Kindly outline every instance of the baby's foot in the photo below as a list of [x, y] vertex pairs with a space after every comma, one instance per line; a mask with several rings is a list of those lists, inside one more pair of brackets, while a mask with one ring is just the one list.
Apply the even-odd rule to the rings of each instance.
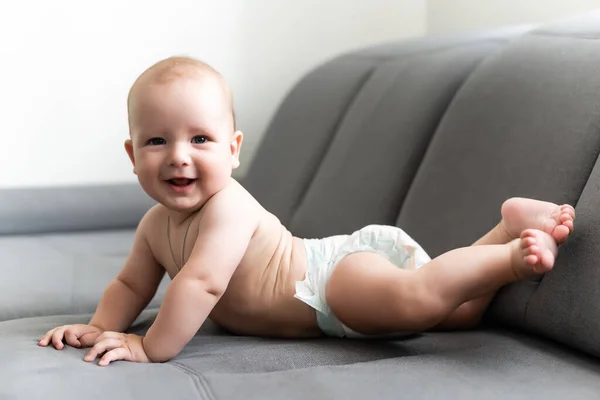
[[550, 202], [540, 201], [532, 199], [515, 197], [507, 200], [503, 204], [501, 209], [502, 219], [501, 224], [511, 239], [518, 238], [523, 230], [530, 229], [538, 229], [551, 235], [558, 244], [563, 243], [574, 229], [575, 211], [573, 207], [567, 204], [559, 205]]
[[516, 241], [512, 265], [514, 271], [518, 279], [524, 279], [550, 271], [553, 267], [557, 253], [557, 244], [550, 234], [541, 231], [537, 229], [525, 229], [520, 236], [520, 241]]

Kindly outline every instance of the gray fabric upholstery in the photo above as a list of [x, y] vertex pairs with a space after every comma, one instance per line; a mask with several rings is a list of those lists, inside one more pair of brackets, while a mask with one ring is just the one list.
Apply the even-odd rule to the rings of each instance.
[[263, 206], [278, 216], [284, 224], [288, 224], [322, 159], [344, 114], [354, 98], [370, 75], [377, 61], [366, 58], [359, 58], [346, 61], [329, 63], [305, 77], [302, 81], [286, 99], [274, 117], [249, 169], [245, 185]]
[[[382, 113], [388, 121], [381, 123], [379, 137], [385, 133], [381, 129], [396, 123], [394, 132], [414, 139], [418, 133], [430, 134], [435, 127], [435, 120], [444, 109], [444, 104], [481, 59], [525, 31], [524, 26], [473, 35], [460, 35], [447, 38], [426, 38], [407, 42], [387, 44], [340, 56], [310, 72], [295, 86], [284, 100], [271, 122], [245, 178], [245, 185], [266, 208], [277, 215], [287, 226], [299, 207], [326, 157], [337, 135], [352, 135], [350, 124], [360, 118], [373, 118], [369, 110]], [[402, 92], [404, 83], [409, 83], [412, 78], [429, 85], [429, 92], [437, 88], [426, 79], [432, 79], [440, 85], [437, 89], [443, 91], [430, 100], [424, 94], [420, 100]], [[428, 110], [415, 119], [393, 102], [398, 100], [411, 107], [424, 107]], [[413, 122], [421, 124], [411, 133], [402, 133], [402, 125]], [[386, 92], [385, 84], [395, 83], [395, 91]], [[412, 94], [418, 96], [419, 86], [413, 83]], [[368, 105], [369, 101], [379, 99], [383, 104]], [[402, 114], [395, 117], [389, 112]], [[335, 230], [345, 229], [339, 225]], [[428, 115], [433, 121], [426, 121]]]
[[[68, 347], [60, 351], [35, 346], [38, 335], [50, 325], [85, 322], [89, 320], [89, 315], [58, 316], [8, 321], [0, 324], [0, 353], [12, 362], [0, 362], [0, 399], [69, 399], [83, 396], [87, 399], [257, 399], [396, 399], [400, 398], [459, 399], [592, 399], [600, 393], [600, 363], [588, 356], [577, 354], [554, 343], [513, 332], [501, 330], [483, 330], [461, 333], [431, 333], [415, 336], [399, 341], [359, 341], [330, 339], [296, 340], [260, 339], [227, 335], [209, 324], [192, 341], [177, 358], [165, 364], [150, 364], [116, 363], [104, 368], [81, 361], [87, 351]], [[150, 309], [132, 327], [131, 332], [144, 334], [156, 313]]]
[[[0, 271], [0, 321], [26, 317], [93, 312], [104, 289], [120, 270], [133, 243], [133, 229], [120, 230], [82, 231], [67, 233], [0, 236], [0, 252], [1, 256]], [[166, 277], [149, 307], [157, 307], [168, 283]]]
[[155, 202], [144, 193], [138, 185], [126, 184], [88, 186], [84, 185], [69, 187], [47, 187], [20, 189], [6, 189], [0, 190], [0, 235], [17, 234], [62, 232], [109, 229], [135, 228], [143, 215]]
[[[584, 190], [577, 203], [577, 230], [571, 239], [562, 249], [563, 253], [559, 255], [557, 268], [540, 282], [539, 289], [535, 292], [526, 309], [527, 328], [537, 333], [545, 335], [594, 355], [600, 356], [600, 241], [600, 162], [597, 162]], [[596, 135], [600, 136], [596, 128]]]
[[[517, 27], [482, 33], [388, 43], [340, 56], [309, 72], [288, 94], [271, 122], [243, 185], [296, 235], [312, 238], [347, 232], [372, 222], [400, 225], [433, 256], [458, 246], [468, 246], [499, 221], [501, 202], [511, 196], [526, 196], [577, 205], [576, 233], [562, 247], [555, 269], [543, 277], [502, 288], [486, 316], [486, 325], [470, 332], [432, 333], [388, 340], [285, 340], [232, 336], [207, 323], [177, 358], [166, 363], [147, 365], [119, 362], [103, 368], [81, 361], [86, 350], [67, 347], [61, 351], [36, 346], [36, 340], [47, 330], [59, 324], [88, 322], [104, 289], [123, 264], [140, 217], [153, 203], [135, 184], [69, 188], [43, 188], [0, 191], [0, 399], [75, 398], [104, 399], [333, 399], [396, 398], [526, 399], [594, 399], [600, 395], [599, 277], [600, 263], [600, 81], [598, 77], [600, 12], [539, 27]], [[157, 295], [130, 331], [143, 335], [152, 322], [169, 281], [166, 277]]]
[[346, 233], [372, 223], [393, 224], [433, 134], [448, 105], [467, 77], [483, 58], [498, 50], [499, 44], [484, 42], [382, 62], [374, 71], [348, 110], [300, 203], [289, 226], [294, 233], [303, 237], [325, 236]]
[[[455, 98], [433, 138], [399, 216], [397, 223], [405, 229], [434, 256], [456, 247], [469, 245], [499, 221], [499, 210], [503, 200], [511, 196], [523, 196], [544, 199], [558, 203], [576, 204], [600, 152], [600, 136], [597, 131], [600, 118], [600, 80], [596, 71], [600, 61], [600, 43], [596, 41], [533, 34], [522, 38], [488, 59], [473, 73]], [[526, 282], [502, 292], [496, 299], [495, 317], [527, 329], [526, 318], [534, 317], [526, 309], [537, 285]], [[548, 277], [567, 267], [565, 257], [560, 257], [554, 271]], [[600, 339], [595, 330], [578, 331], [581, 336]]]
[[565, 38], [554, 38], [532, 35], [524, 37], [486, 60], [469, 78], [448, 109], [432, 141], [398, 219], [399, 224], [406, 227], [434, 256], [457, 246], [469, 245], [498, 221], [501, 201], [515, 195], [546, 199], [559, 203], [576, 203], [600, 151], [600, 136], [596, 132], [600, 114], [599, 104], [600, 80], [596, 75], [600, 59], [600, 42]]

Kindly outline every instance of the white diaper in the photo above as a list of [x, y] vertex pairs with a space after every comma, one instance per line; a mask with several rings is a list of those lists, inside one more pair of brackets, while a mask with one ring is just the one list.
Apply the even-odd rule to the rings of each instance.
[[335, 267], [341, 259], [347, 255], [358, 252], [372, 252], [380, 254], [401, 269], [417, 269], [431, 260], [422, 247], [400, 228], [386, 225], [369, 225], [349, 235], [340, 235], [319, 239], [304, 239], [307, 259], [307, 268], [305, 280], [296, 282], [296, 292], [295, 297], [316, 309], [318, 324], [322, 331], [328, 335], [339, 337], [354, 337], [363, 336], [347, 328], [332, 312], [326, 301], [326, 287]]

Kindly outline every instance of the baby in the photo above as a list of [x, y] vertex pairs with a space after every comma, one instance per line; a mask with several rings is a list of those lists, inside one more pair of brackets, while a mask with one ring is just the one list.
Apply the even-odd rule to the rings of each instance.
[[[129, 138], [124, 145], [142, 189], [158, 203], [140, 221], [131, 251], [121, 271], [106, 289], [89, 324], [62, 325], [45, 333], [38, 345], [64, 349], [63, 341], [73, 347], [92, 347], [83, 360], [92, 361], [101, 356], [99, 366], [118, 360], [141, 362], [165, 362], [178, 355], [208, 318], [233, 334], [302, 338], [319, 336], [350, 337], [473, 327], [477, 324], [496, 291], [504, 285], [552, 270], [558, 247], [573, 230], [575, 215], [574, 207], [522, 198], [512, 198], [502, 204], [500, 222], [472, 246], [453, 250], [431, 260], [422, 248], [401, 229], [391, 226], [371, 225], [350, 234], [320, 239], [302, 239], [293, 236], [276, 217], [263, 208], [231, 175], [238, 166], [243, 134], [236, 129], [231, 93], [222, 76], [208, 65], [190, 58], [174, 57], [160, 61], [145, 71], [134, 83], [128, 96]], [[172, 278], [155, 320], [144, 337], [123, 333], [152, 299], [165, 273]]]

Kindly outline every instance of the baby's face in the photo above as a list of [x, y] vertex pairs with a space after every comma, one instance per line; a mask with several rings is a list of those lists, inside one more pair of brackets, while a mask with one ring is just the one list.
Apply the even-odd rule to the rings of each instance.
[[238, 156], [242, 138], [241, 132], [234, 132], [232, 112], [222, 88], [215, 78], [180, 78], [167, 83], [149, 83], [139, 88], [130, 105], [130, 119], [131, 139], [126, 142], [125, 146], [133, 164], [141, 186], [152, 198], [170, 208], [180, 211], [192, 211], [202, 206], [208, 199], [226, 186], [230, 179], [232, 170], [239, 165]]

